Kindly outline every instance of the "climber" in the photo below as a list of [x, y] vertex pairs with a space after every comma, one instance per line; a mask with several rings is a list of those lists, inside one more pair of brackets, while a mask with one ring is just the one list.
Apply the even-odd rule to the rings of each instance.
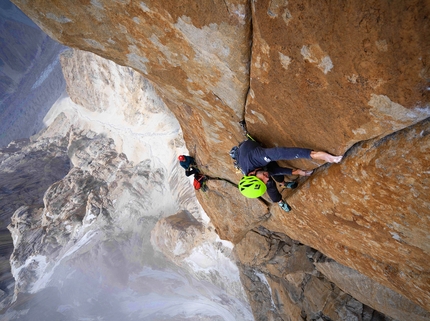
[[319, 151], [313, 151], [309, 149], [301, 148], [275, 147], [277, 148], [264, 148], [257, 142], [253, 140], [246, 140], [239, 146], [236, 156], [238, 164], [245, 175], [239, 183], [239, 189], [244, 196], [251, 198], [256, 198], [262, 196], [267, 191], [269, 196], [273, 202], [278, 202], [278, 204], [283, 210], [288, 212], [292, 209], [286, 202], [282, 200], [282, 196], [278, 190], [275, 181], [288, 188], [293, 188], [297, 187], [297, 182], [284, 182], [284, 175], [289, 175], [310, 176], [313, 171], [285, 168], [279, 166], [276, 161], [280, 160], [309, 159], [321, 160], [331, 163], [338, 163], [342, 160], [342, 156], [335, 156], [325, 152]]
[[185, 169], [185, 173], [187, 177], [194, 174], [198, 174], [200, 172], [198, 168], [194, 158], [190, 156], [183, 155], [179, 155], [178, 158], [179, 161], [182, 168], [183, 167]]

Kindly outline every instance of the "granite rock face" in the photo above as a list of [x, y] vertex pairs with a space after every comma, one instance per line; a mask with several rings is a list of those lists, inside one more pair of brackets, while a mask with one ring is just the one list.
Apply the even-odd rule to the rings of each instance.
[[[245, 118], [251, 135], [268, 147], [290, 145], [325, 150], [335, 154], [345, 154], [353, 145], [341, 165], [323, 166], [293, 193], [283, 192], [294, 210], [287, 215], [276, 207], [260, 205], [260, 200], [244, 200], [238, 192], [227, 193], [224, 184], [214, 184], [208, 194], [198, 196], [200, 201], [221, 236], [237, 243], [254, 227], [261, 224], [273, 232], [282, 232], [405, 296], [426, 309], [430, 309], [428, 266], [429, 199], [428, 144], [429, 91], [430, 5], [427, 1], [333, 1], [322, 3], [275, 1], [217, 1], [190, 2], [149, 1], [139, 2], [97, 1], [72, 4], [66, 1], [31, 1], [15, 0], [18, 6], [54, 38], [67, 45], [91, 51], [137, 70], [154, 82], [164, 101], [180, 122], [189, 151], [195, 155], [202, 170], [215, 178], [237, 183], [240, 176], [234, 173], [227, 151], [244, 138], [237, 121]], [[290, 163], [293, 167], [316, 168], [323, 164], [314, 161]], [[226, 216], [246, 222], [246, 227], [227, 225]], [[246, 212], [238, 205], [248, 201]]]
[[[209, 180], [207, 184], [210, 189], [205, 193], [198, 193], [197, 196], [200, 202], [208, 209], [219, 208], [223, 215], [211, 216], [211, 221], [215, 228], [219, 236], [223, 239], [229, 240], [236, 244], [245, 236], [247, 232], [256, 227], [271, 216], [266, 202], [258, 200], [252, 200], [242, 197], [236, 186], [227, 181], [221, 180]], [[231, 196], [235, 197], [236, 201], [232, 203]]]
[[[30, 5], [25, 2], [14, 2], [51, 37], [69, 46], [93, 52], [114, 61], [118, 64], [128, 66], [138, 71], [157, 85], [166, 102], [182, 124], [186, 124], [190, 131], [184, 131], [185, 141], [195, 139], [196, 149], [200, 151], [198, 157], [214, 171], [219, 172], [229, 156], [220, 152], [218, 157], [211, 157], [210, 152], [214, 150], [224, 150], [229, 140], [237, 141], [241, 139], [240, 130], [236, 123], [243, 118], [243, 109], [249, 85], [249, 63], [251, 48], [250, 7], [247, 0], [196, 2], [191, 0], [178, 5], [176, 1], [146, 1], [136, 2], [100, 1], [71, 5], [67, 2], [34, 2]], [[206, 132], [203, 136], [194, 134], [202, 131]]]
[[429, 189], [430, 174], [429, 141], [430, 121], [426, 120], [414, 126], [395, 133], [380, 140], [371, 140], [358, 145], [351, 149], [342, 164], [323, 167], [286, 198], [294, 210], [288, 215], [276, 214], [263, 225], [270, 230], [284, 232], [291, 237], [319, 250], [340, 263], [359, 271], [386, 286], [414, 300], [425, 308], [429, 299], [430, 281], [426, 263], [429, 258], [428, 238], [430, 227], [428, 218], [430, 214]]
[[430, 313], [426, 311], [403, 296], [394, 291], [375, 282], [366, 276], [355, 271], [332, 260], [325, 260], [327, 261], [315, 263], [316, 268], [329, 280], [335, 284], [344, 291], [351, 295], [359, 301], [364, 303], [378, 311], [389, 315], [396, 320], [428, 320], [430, 317]]
[[309, 1], [280, 1], [253, 1], [253, 42], [251, 66], [251, 92], [246, 109], [246, 118], [249, 129], [260, 141], [271, 146], [302, 146], [315, 149], [321, 149], [337, 154], [342, 154], [357, 141], [385, 136], [429, 116], [429, 39], [425, 36], [429, 31], [428, 16], [430, 5], [427, 1], [363, 1], [359, 3], [352, 1], [334, 1], [313, 3]]

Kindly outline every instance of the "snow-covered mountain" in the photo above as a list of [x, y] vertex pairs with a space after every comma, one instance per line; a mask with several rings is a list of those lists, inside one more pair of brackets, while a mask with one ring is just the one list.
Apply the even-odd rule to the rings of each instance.
[[[62, 179], [48, 187], [43, 197], [43, 204], [23, 204], [13, 215], [10, 228], [15, 248], [11, 259], [12, 273], [16, 281], [14, 303], [4, 315], [11, 320], [33, 320], [37, 319], [62, 320], [166, 320], [253, 320], [252, 314], [239, 278], [239, 272], [231, 255], [232, 245], [219, 239], [196, 199], [191, 182], [177, 162], [177, 155], [187, 153], [179, 124], [158, 96], [152, 85], [138, 73], [92, 54], [78, 51], [68, 51], [62, 58], [63, 68], [73, 100], [80, 101], [81, 105], [74, 103], [66, 93], [56, 102], [44, 119], [47, 128], [27, 142], [12, 145], [1, 153], [1, 171], [13, 171], [27, 162], [26, 155], [50, 151], [46, 157], [44, 171], [50, 171], [49, 164], [56, 162], [69, 169]], [[152, 232], [158, 221], [172, 215], [180, 220], [180, 225], [165, 223]], [[193, 227], [193, 242], [183, 243], [181, 229]], [[165, 247], [166, 242], [176, 247]]]

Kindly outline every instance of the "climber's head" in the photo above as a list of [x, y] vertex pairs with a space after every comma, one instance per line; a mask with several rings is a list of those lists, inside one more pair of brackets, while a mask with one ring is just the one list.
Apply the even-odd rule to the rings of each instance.
[[265, 193], [267, 188], [263, 181], [255, 176], [243, 176], [238, 185], [238, 187], [241, 193], [248, 198], [256, 198], [261, 196]]
[[179, 155], [178, 158], [178, 160], [182, 162], [183, 161], [185, 161], [185, 156], [183, 155]]

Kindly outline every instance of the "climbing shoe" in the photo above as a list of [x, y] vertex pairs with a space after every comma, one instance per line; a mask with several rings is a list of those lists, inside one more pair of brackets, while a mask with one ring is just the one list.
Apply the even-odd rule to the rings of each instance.
[[290, 182], [283, 182], [282, 185], [283, 187], [291, 189], [295, 189], [298, 185], [298, 183], [294, 181]]
[[282, 210], [286, 211], [287, 212], [291, 211], [291, 207], [285, 202], [284, 201], [280, 201], [279, 203], [278, 201], [278, 204]]

